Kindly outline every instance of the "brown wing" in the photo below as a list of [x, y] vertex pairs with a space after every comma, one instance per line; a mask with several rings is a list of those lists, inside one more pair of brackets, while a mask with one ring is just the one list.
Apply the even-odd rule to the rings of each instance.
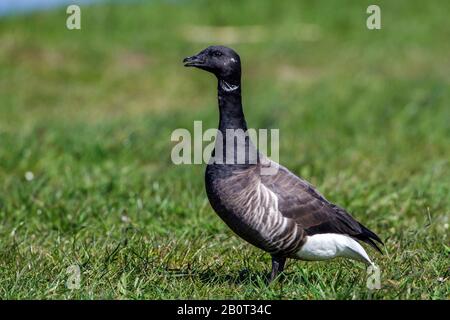
[[306, 234], [310, 235], [328, 233], [346, 234], [371, 245], [378, 250], [381, 251], [372, 240], [382, 243], [379, 237], [374, 233], [365, 227], [348, 214], [345, 210], [331, 203], [322, 196], [312, 185], [296, 176], [284, 167], [280, 166], [278, 172], [273, 175], [261, 175], [262, 182], [278, 196], [278, 207], [283, 216], [293, 219], [299, 225], [305, 230]]

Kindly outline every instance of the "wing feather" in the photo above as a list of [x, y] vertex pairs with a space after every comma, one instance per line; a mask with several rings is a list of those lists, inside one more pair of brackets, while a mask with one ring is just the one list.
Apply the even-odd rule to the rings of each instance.
[[261, 175], [262, 183], [275, 193], [279, 198], [278, 203], [279, 209], [283, 216], [293, 219], [296, 223], [302, 227], [307, 235], [331, 233], [345, 234], [367, 243], [381, 252], [373, 240], [383, 244], [379, 237], [361, 224], [342, 208], [326, 200], [312, 185], [298, 177], [285, 168], [277, 164], [279, 168], [278, 172], [273, 175]]

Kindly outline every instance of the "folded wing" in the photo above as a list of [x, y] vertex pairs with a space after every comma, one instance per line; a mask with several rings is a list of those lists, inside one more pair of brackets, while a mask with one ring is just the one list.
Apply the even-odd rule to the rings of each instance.
[[374, 241], [382, 243], [381, 239], [374, 233], [357, 221], [342, 208], [326, 200], [312, 185], [296, 176], [284, 167], [280, 166], [278, 172], [273, 175], [261, 175], [262, 183], [278, 196], [278, 207], [283, 216], [293, 219], [296, 223], [302, 227], [307, 235], [323, 234], [328, 233], [344, 234], [365, 242], [381, 252], [381, 251]]

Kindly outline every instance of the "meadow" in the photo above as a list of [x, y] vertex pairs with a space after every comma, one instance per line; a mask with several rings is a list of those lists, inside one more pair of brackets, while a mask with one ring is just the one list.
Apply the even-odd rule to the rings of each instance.
[[[66, 8], [0, 19], [0, 298], [5, 299], [423, 299], [449, 299], [450, 133], [450, 1], [377, 1], [382, 13], [382, 30], [366, 29], [366, 7], [374, 1], [194, 1], [153, 1], [149, 2], [117, 3], [82, 6], [82, 30], [66, 30]], [[266, 285], [271, 257], [237, 238], [210, 208], [204, 189], [204, 165], [174, 165], [171, 160], [171, 132], [178, 127], [192, 130], [194, 120], [202, 120], [204, 128], [216, 128], [218, 121], [215, 78], [205, 73], [184, 68], [180, 60], [212, 44], [230, 45], [240, 53], [243, 64], [243, 90], [244, 110], [250, 127], [280, 129], [280, 163], [311, 182], [330, 200], [342, 206], [384, 240], [383, 255], [367, 249], [381, 270], [381, 290], [368, 290], [366, 269], [361, 263], [349, 261], [313, 262], [288, 261], [284, 279]], [[80, 268], [79, 289], [67, 288], [73, 265]]]

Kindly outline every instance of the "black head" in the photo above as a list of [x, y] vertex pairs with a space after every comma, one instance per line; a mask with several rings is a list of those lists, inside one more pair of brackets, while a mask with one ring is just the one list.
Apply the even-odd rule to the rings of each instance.
[[227, 47], [221, 46], [210, 46], [196, 55], [184, 59], [183, 62], [186, 67], [196, 67], [205, 70], [214, 74], [220, 79], [231, 80], [240, 80], [241, 72], [240, 56], [233, 50]]

